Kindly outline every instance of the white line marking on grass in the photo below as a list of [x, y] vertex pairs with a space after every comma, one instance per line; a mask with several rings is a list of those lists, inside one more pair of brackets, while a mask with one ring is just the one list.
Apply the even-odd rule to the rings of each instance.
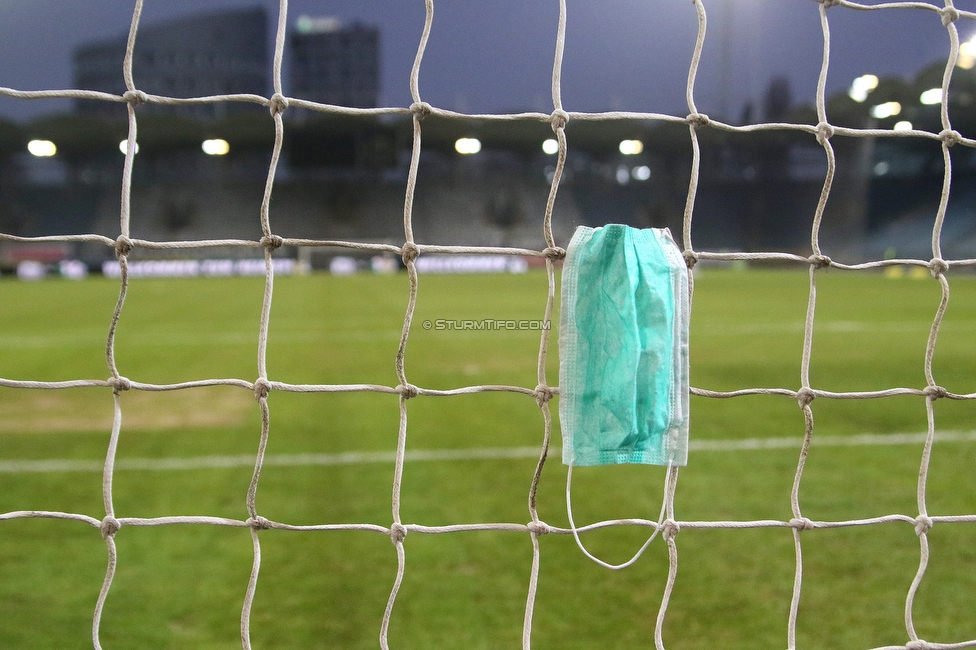
[[[815, 324], [816, 331], [822, 333], [926, 333], [931, 329], [932, 321], [843, 321], [817, 320]], [[805, 326], [804, 321], [789, 321], [790, 322], [731, 323], [713, 322], [692, 327], [692, 333], [699, 332], [712, 336], [762, 335], [771, 333], [786, 332], [802, 333]], [[976, 328], [976, 323], [969, 321], [954, 321], [942, 321], [947, 327], [957, 331], [971, 331]]]
[[[121, 339], [119, 345], [126, 347], [172, 347], [225, 345], [229, 346], [256, 345], [258, 340], [257, 331], [251, 332], [145, 332], [131, 334]], [[20, 349], [81, 348], [105, 345], [106, 331], [90, 331], [71, 333], [5, 335], [0, 341], [0, 349]], [[326, 343], [336, 341], [355, 341], [399, 340], [402, 331], [395, 329], [377, 330], [353, 330], [336, 332], [316, 331], [291, 331], [277, 332], [271, 342], [276, 343]]]
[[[115, 463], [115, 470], [166, 471], [223, 468], [253, 467], [255, 460], [254, 455], [157, 458], [118, 458]], [[451, 461], [537, 458], [541, 450], [536, 447], [510, 447], [506, 448], [485, 448], [422, 450], [406, 451], [405, 462]], [[264, 466], [323, 466], [392, 463], [395, 458], [393, 452], [349, 452], [334, 454], [286, 454], [265, 456]], [[0, 461], [0, 473], [102, 472], [105, 463], [94, 460], [48, 459], [41, 460]], [[774, 449], [800, 449], [801, 439], [793, 437], [776, 437], [733, 440], [714, 440], [690, 441], [689, 448], [690, 452], [739, 451]], [[849, 436], [814, 436], [813, 445], [817, 447], [861, 446], [887, 446], [923, 444], [927, 436], [923, 433], [897, 433], [893, 434], [865, 434]], [[940, 431], [936, 436], [936, 442], [976, 442], [976, 431]], [[560, 447], [550, 447], [549, 456], [557, 459], [561, 453]]]

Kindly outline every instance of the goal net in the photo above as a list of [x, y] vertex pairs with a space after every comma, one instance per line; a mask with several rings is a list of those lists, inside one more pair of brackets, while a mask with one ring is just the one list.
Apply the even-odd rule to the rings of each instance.
[[[117, 552], [116, 541], [132, 529], [192, 524], [248, 530], [252, 545], [249, 577], [242, 583], [241, 644], [251, 649], [252, 605], [261, 591], [262, 542], [272, 530], [303, 536], [349, 531], [390, 538], [395, 549], [396, 570], [390, 574], [387, 606], [374, 617], [380, 648], [390, 648], [390, 626], [404, 600], [399, 591], [410, 566], [410, 544], [416, 536], [488, 533], [523, 535], [531, 547], [531, 562], [525, 568], [522, 648], [531, 647], [538, 592], [546, 577], [546, 546], [550, 539], [613, 529], [634, 529], [657, 533], [655, 544], [666, 548], [658, 607], [647, 614], [655, 648], [665, 648], [675, 590], [709, 589], [701, 585], [683, 585], [679, 562], [683, 538], [709, 531], [779, 530], [791, 536], [795, 559], [791, 598], [783, 606], [782, 633], [788, 649], [798, 648], [797, 627], [811, 570], [803, 555], [824, 531], [864, 527], [913, 529], [918, 545], [917, 570], [905, 589], [903, 643], [883, 647], [915, 650], [976, 647], [976, 639], [923, 639], [917, 630], [916, 599], [938, 554], [930, 542], [932, 527], [976, 525], [976, 514], [931, 512], [927, 498], [930, 462], [937, 437], [936, 402], [975, 399], [976, 395], [955, 393], [942, 386], [933, 367], [941, 327], [949, 304], [951, 272], [976, 266], [976, 259], [949, 259], [943, 253], [943, 231], [952, 187], [954, 150], [976, 147], [976, 142], [955, 130], [949, 108], [952, 78], [960, 57], [959, 22], [976, 20], [976, 13], [956, 9], [950, 0], [941, 5], [924, 2], [855, 3], [848, 0], [817, 0], [824, 50], [815, 103], [816, 120], [809, 123], [775, 122], [735, 125], [707, 116], [696, 106], [697, 73], [710, 33], [706, 11], [718, 2], [691, 0], [699, 22], [687, 77], [687, 113], [677, 115], [636, 112], [576, 112], [562, 101], [561, 78], [566, 31], [571, 19], [566, 0], [560, 1], [552, 70], [552, 111], [509, 114], [465, 114], [429, 104], [421, 92], [425, 46], [437, 27], [434, 0], [426, 0], [426, 19], [409, 78], [411, 106], [358, 108], [320, 103], [284, 94], [282, 66], [290, 17], [287, 0], [280, 0], [273, 58], [271, 97], [237, 94], [181, 98], [145, 93], [133, 73], [133, 52], [139, 33], [143, 0], [136, 1], [124, 60], [119, 61], [127, 90], [120, 94], [80, 90], [29, 91], [0, 87], [0, 95], [13, 99], [68, 98], [125, 105], [128, 117], [118, 235], [74, 234], [28, 237], [0, 232], [0, 243], [88, 243], [110, 249], [118, 261], [118, 299], [110, 314], [105, 349], [109, 378], [39, 381], [29, 377], [0, 377], [0, 390], [43, 392], [96, 388], [114, 394], [114, 418], [101, 472], [104, 512], [68, 512], [57, 510], [14, 510], [0, 513], [0, 537], [11, 520], [49, 519], [78, 521], [100, 531], [109, 555], [104, 580], [93, 607], [92, 642], [102, 648], [103, 611], [113, 595], [113, 581], [127, 557]], [[691, 164], [680, 232], [674, 233], [689, 268], [721, 263], [754, 263], [808, 270], [809, 280], [803, 324], [799, 382], [792, 386], [716, 390], [692, 384], [691, 462], [680, 473], [694, 473], [695, 450], [722, 449], [721, 441], [696, 441], [694, 407], [704, 400], [743, 400], [763, 395], [798, 403], [803, 425], [797, 423], [794, 440], [800, 451], [788, 496], [788, 516], [770, 519], [697, 520], [683, 515], [678, 467], [667, 469], [661, 519], [641, 517], [603, 520], [573, 529], [548, 523], [540, 516], [538, 498], [544, 470], [552, 473], [554, 419], [552, 408], [560, 393], [550, 366], [556, 348], [550, 325], [556, 319], [559, 266], [566, 253], [553, 228], [554, 213], [574, 142], [566, 131], [577, 122], [603, 127], [634, 120], [685, 128]], [[234, 102], [257, 104], [270, 111], [274, 125], [273, 149], [258, 215], [261, 237], [253, 239], [214, 239], [150, 240], [133, 237], [130, 205], [141, 105], [194, 105]], [[263, 253], [264, 292], [260, 305], [256, 376], [156, 384], [122, 374], [116, 360], [116, 332], [126, 320], [125, 306], [131, 287], [130, 257], [141, 251], [200, 253], [213, 249]], [[393, 359], [397, 384], [285, 383], [269, 371], [277, 251], [284, 247], [398, 257], [407, 271], [406, 309]], [[117, 508], [113, 490], [118, 444], [126, 435], [127, 396], [134, 392], [187, 391], [216, 385], [253, 393], [260, 416], [260, 435], [251, 479], [242, 497], [247, 511], [240, 518], [180, 515], [142, 518]], [[280, 422], [273, 407], [275, 394], [372, 393], [397, 401], [398, 419], [389, 521], [301, 525], [264, 516], [258, 505], [269, 445]], [[538, 295], [538, 350], [536, 379], [532, 385], [461, 385], [447, 389], [428, 388], [412, 381], [408, 344], [420, 324], [415, 318], [427, 276], [417, 274], [421, 259], [461, 255], [526, 258], [546, 269], [547, 289]], [[288, 126], [282, 115], [300, 109], [314, 115], [391, 116], [410, 120], [412, 141], [402, 203], [403, 240], [391, 244], [365, 236], [341, 240], [281, 236], [275, 227], [274, 183]], [[550, 126], [556, 148], [547, 201], [534, 217], [542, 245], [535, 248], [462, 245], [417, 239], [414, 233], [415, 199], [427, 117], [467, 123], [530, 123]], [[534, 401], [542, 415], [535, 471], [527, 477], [528, 503], [525, 522], [485, 522], [432, 525], [408, 520], [402, 515], [405, 462], [411, 455], [410, 433], [423, 416], [412, 411], [413, 402], [501, 392]], [[702, 171], [702, 133], [785, 133], [820, 147], [825, 171], [812, 219], [807, 253], [702, 250], [695, 246], [696, 203]], [[822, 389], [811, 381], [819, 282], [828, 273], [870, 273], [905, 268], [922, 270], [939, 289], [941, 297], [929, 327], [917, 386], [841, 392]], [[825, 86], [831, 63], [831, 24], [845, 19], [845, 12], [915, 11], [921, 19], [942, 20], [948, 51], [938, 99], [941, 127], [938, 131], [841, 126], [831, 122]], [[864, 138], [880, 141], [898, 138], [929, 142], [941, 149], [942, 187], [931, 236], [931, 257], [892, 258], [867, 261], [832, 259], [821, 245], [821, 226], [837, 173], [836, 141]], [[861, 518], [827, 520], [808, 517], [801, 494], [807, 462], [817, 451], [818, 433], [814, 418], [819, 405], [830, 401], [916, 399], [929, 424], [924, 435], [907, 441], [918, 445], [917, 509]], [[469, 276], [459, 275], [453, 281], [462, 293]], [[758, 440], [754, 448], [776, 448], [777, 442]], [[681, 627], [693, 631], [694, 625], [678, 614]], [[692, 339], [692, 369], [697, 355]], [[955, 568], [972, 574], [972, 566]], [[694, 632], [674, 631], [682, 638]]]

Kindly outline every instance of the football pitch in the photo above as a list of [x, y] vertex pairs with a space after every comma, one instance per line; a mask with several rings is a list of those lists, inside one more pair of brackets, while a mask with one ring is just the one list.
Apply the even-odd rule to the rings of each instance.
[[[113, 489], [116, 517], [203, 515], [242, 520], [262, 419], [252, 391], [224, 386], [162, 392], [126, 391]], [[256, 501], [261, 517], [289, 524], [366, 523], [388, 527], [399, 416], [397, 395], [361, 392], [304, 394], [272, 391], [268, 398], [272, 428]], [[528, 491], [543, 442], [543, 415], [531, 395], [494, 392], [410, 399], [400, 514], [405, 524], [527, 523]], [[251, 537], [245, 528], [177, 524], [119, 529], [117, 571], [103, 614], [100, 637], [104, 648], [240, 648], [240, 614], [252, 561]], [[371, 531], [262, 531], [262, 562], [250, 624], [253, 648], [377, 648], [380, 624], [398, 566], [391, 538]], [[519, 648], [533, 550], [528, 533], [492, 530], [406, 536], [406, 569], [388, 631], [391, 648]], [[664, 623], [663, 643], [671, 650], [784, 648], [796, 565], [792, 528], [778, 527], [718, 530], [686, 527], [676, 535], [679, 571]], [[120, 374], [135, 382], [166, 384], [213, 378], [256, 379], [263, 278], [132, 279], [116, 335], [115, 356]], [[394, 365], [408, 294], [407, 276], [390, 275], [276, 277], [267, 354], [269, 379], [292, 384], [398, 384]], [[805, 427], [796, 399], [775, 394], [720, 398], [691, 397], [691, 455], [677, 482], [674, 517], [681, 522], [791, 520], [790, 493]], [[803, 516], [815, 521], [844, 521], [900, 514], [916, 517], [918, 477], [927, 422], [924, 396], [906, 395], [878, 399], [814, 399], [814, 440], [798, 493]], [[422, 275], [404, 366], [409, 383], [432, 390], [498, 384], [535, 388], [540, 336], [538, 329], [424, 329], [423, 321], [541, 320], [548, 286], [545, 272], [516, 275]], [[938, 281], [831, 270], [817, 272], [817, 303], [810, 372], [814, 389], [841, 392], [925, 387], [925, 345], [941, 296]], [[797, 625], [797, 648], [867, 648], [906, 644], [905, 598], [919, 565], [919, 538], [910, 522], [804, 530], [802, 594]], [[37, 509], [105, 517], [101, 471], [112, 426], [113, 398], [110, 388], [43, 390], [0, 387], [0, 514]], [[704, 269], [696, 273], [691, 329], [691, 385], [699, 389], [798, 388], [809, 280], [807, 271]], [[0, 646], [28, 649], [91, 648], [92, 613], [106, 570], [106, 546], [97, 528], [74, 521], [16, 517], [0, 521]], [[541, 535], [541, 566], [532, 629], [533, 648], [650, 648], [668, 571], [667, 546], [657, 538], [634, 567], [612, 573], [585, 559], [570, 535]], [[120, 284], [114, 280], [93, 277], [84, 281], [0, 282], [0, 379], [42, 381], [108, 378], [105, 342]], [[976, 523], [939, 523], [928, 532], [931, 556], [913, 610], [918, 637], [946, 644], [976, 639]], [[940, 399], [934, 403], [936, 432], [926, 491], [929, 516], [976, 514], [976, 401]], [[658, 519], [665, 473], [659, 466], [577, 468], [572, 486], [577, 525], [618, 518]], [[951, 293], [932, 367], [936, 383], [956, 394], [976, 394], [976, 277], [949, 271]], [[584, 533], [587, 548], [610, 563], [626, 561], [649, 535], [645, 526], [620, 526]], [[538, 516], [550, 525], [566, 528], [565, 465], [551, 452], [539, 484]], [[550, 331], [547, 383], [558, 385], [557, 330]], [[559, 446], [558, 417], [551, 444]]]

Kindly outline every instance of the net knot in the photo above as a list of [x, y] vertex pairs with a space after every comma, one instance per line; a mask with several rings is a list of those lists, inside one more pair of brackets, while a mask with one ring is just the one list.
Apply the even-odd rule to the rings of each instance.
[[706, 114], [698, 113], [690, 113], [686, 118], [686, 120], [690, 126], [697, 130], [710, 124], [710, 119]]
[[280, 115], [282, 113], [288, 108], [289, 103], [286, 97], [279, 93], [274, 93], [269, 100], [269, 109], [272, 116]]
[[815, 396], [814, 392], [811, 388], [807, 387], [802, 387], [797, 393], [797, 399], [799, 404], [801, 408], [808, 406], [814, 400]]
[[401, 248], [401, 256], [405, 265], [407, 265], [414, 261], [419, 255], [419, 248], [413, 242], [406, 242]]
[[550, 116], [550, 121], [551, 127], [554, 133], [560, 129], [564, 129], [569, 121], [569, 114], [561, 109], [555, 109]]
[[113, 537], [121, 527], [121, 523], [111, 515], [107, 515], [102, 521], [100, 528], [101, 536], [105, 539]]
[[261, 238], [260, 243], [266, 248], [273, 251], [279, 248], [283, 245], [283, 238], [277, 235], [271, 234], [272, 235], [267, 235]]
[[668, 518], [663, 523], [661, 527], [661, 534], [663, 539], [667, 542], [671, 542], [680, 530], [680, 525], [675, 520]]
[[404, 399], [410, 399], [416, 397], [420, 394], [420, 389], [416, 386], [408, 383], [397, 386], [397, 390]]
[[432, 113], [433, 109], [429, 103], [425, 102], [416, 102], [410, 105], [410, 111], [416, 116], [418, 120], [422, 120]]
[[687, 250], [682, 253], [685, 262], [689, 270], [693, 269], [699, 261], [699, 256], [695, 251], [691, 250]]
[[834, 134], [834, 129], [828, 122], [821, 122], [816, 125], [817, 137], [817, 142], [823, 146]]
[[905, 645], [906, 650], [930, 650], [931, 646], [927, 642], [923, 640], [914, 640], [909, 642]]
[[829, 8], [840, 4], [841, 0], [818, 0], [825, 8]]
[[395, 545], [403, 542], [408, 532], [406, 527], [398, 523], [393, 523], [390, 528], [390, 534], [391, 540]]
[[564, 248], [558, 247], [552, 246], [554, 247], [548, 247], [543, 251], [542, 251], [546, 258], [553, 261], [561, 260], [565, 258], [566, 252]]
[[134, 106], [136, 106], [147, 102], [148, 98], [145, 92], [138, 90], [128, 90], [121, 96], [126, 102]]
[[811, 255], [808, 259], [809, 263], [814, 266], [815, 269], [821, 269], [830, 267], [833, 261], [828, 257], [821, 254]]
[[939, 10], [943, 26], [948, 27], [952, 23], [958, 20], [960, 16], [959, 11], [953, 7], [944, 7]]
[[939, 133], [939, 139], [948, 146], [950, 147], [962, 141], [962, 137], [959, 132], [951, 129], [945, 129]]
[[532, 521], [527, 524], [528, 531], [538, 536], [547, 534], [551, 532], [550, 527], [545, 522], [539, 521]]
[[934, 277], [938, 277], [947, 271], [949, 267], [947, 262], [940, 258], [934, 258], [929, 262], [928, 267]]
[[126, 256], [132, 251], [133, 247], [132, 241], [124, 235], [120, 235], [116, 240], [115, 249], [116, 258], [120, 258]]
[[254, 383], [254, 390], [256, 400], [266, 399], [272, 388], [271, 382], [264, 378], [258, 378]]
[[915, 531], [918, 536], [928, 532], [933, 527], [934, 523], [932, 519], [929, 516], [920, 514], [915, 520]]
[[791, 527], [797, 530], [811, 530], [815, 527], [813, 522], [810, 519], [803, 517], [791, 519], [789, 523]]
[[934, 400], [948, 397], [948, 391], [943, 387], [935, 385], [931, 385], [922, 390], [924, 395], [934, 401]]
[[131, 387], [131, 381], [122, 376], [113, 376], [108, 381], [109, 385], [113, 388], [113, 391], [116, 395], [122, 391], [128, 391]]
[[257, 530], [266, 530], [272, 528], [271, 522], [262, 516], [254, 515], [256, 516], [249, 517], [245, 522], [248, 527]]
[[540, 383], [534, 390], [535, 399], [540, 408], [551, 400], [554, 395], [554, 392], [552, 388], [544, 384]]

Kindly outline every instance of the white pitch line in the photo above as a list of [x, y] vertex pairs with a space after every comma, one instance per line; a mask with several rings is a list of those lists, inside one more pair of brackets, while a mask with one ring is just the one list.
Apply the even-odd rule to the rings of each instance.
[[[120, 458], [115, 461], [115, 470], [162, 471], [175, 471], [201, 469], [254, 467], [254, 455], [156, 458]], [[539, 458], [540, 449], [536, 447], [511, 447], [507, 448], [487, 448], [420, 450], [406, 451], [405, 461], [450, 461]], [[264, 466], [319, 466], [352, 465], [395, 462], [393, 452], [348, 452], [335, 454], [298, 454], [265, 456]], [[89, 472], [103, 472], [104, 462], [97, 460], [47, 459], [39, 460], [0, 461], [0, 474], [21, 473]], [[713, 440], [691, 441], [688, 448], [692, 452], [739, 451], [774, 449], [799, 449], [801, 442], [798, 438], [779, 437], [732, 440]], [[924, 433], [866, 434], [850, 436], [814, 436], [813, 445], [817, 447], [862, 446], [885, 446], [923, 444], [926, 438]], [[935, 436], [937, 442], [976, 442], [976, 431], [942, 431]], [[549, 456], [557, 459], [561, 453], [560, 447], [550, 447]]]

